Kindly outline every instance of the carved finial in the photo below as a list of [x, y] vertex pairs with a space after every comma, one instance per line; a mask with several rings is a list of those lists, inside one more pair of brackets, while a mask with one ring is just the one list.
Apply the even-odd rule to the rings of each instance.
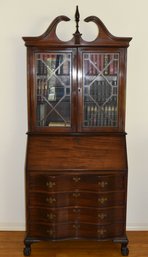
[[76, 33], [79, 33], [79, 29], [78, 31], [79, 26], [80, 14], [79, 13], [78, 6], [76, 6], [75, 18], [76, 24]]
[[78, 6], [76, 6], [75, 18], [76, 24], [76, 32], [73, 34], [75, 38], [75, 43], [78, 44], [80, 43], [80, 39], [82, 34], [79, 32], [79, 24], [80, 16], [78, 8]]

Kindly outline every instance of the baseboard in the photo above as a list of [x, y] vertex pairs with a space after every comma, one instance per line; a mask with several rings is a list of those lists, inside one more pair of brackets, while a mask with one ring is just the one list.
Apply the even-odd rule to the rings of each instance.
[[[0, 231], [25, 231], [25, 224], [23, 223], [0, 223]], [[148, 231], [148, 224], [128, 224], [127, 227], [127, 231]]]
[[148, 231], [148, 224], [128, 224], [127, 227], [127, 231]]
[[25, 224], [23, 223], [0, 223], [0, 231], [25, 231]]

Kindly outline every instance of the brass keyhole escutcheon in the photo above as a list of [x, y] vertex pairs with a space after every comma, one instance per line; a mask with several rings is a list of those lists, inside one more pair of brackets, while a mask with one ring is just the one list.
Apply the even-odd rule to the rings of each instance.
[[81, 178], [77, 176], [74, 176], [73, 179], [73, 181], [77, 183], [78, 182], [82, 179]]
[[50, 182], [46, 182], [46, 186], [49, 188], [53, 188], [54, 185], [55, 187], [56, 183], [55, 182], [49, 181]]
[[101, 188], [103, 188], [108, 185], [108, 182], [106, 181], [99, 181], [98, 184]]
[[105, 198], [101, 197], [103, 198], [98, 198], [98, 203], [99, 201], [102, 205], [103, 204], [109, 199]]
[[79, 192], [75, 192], [74, 194], [73, 192], [73, 197], [77, 198], [80, 197], [80, 193]]
[[56, 215], [52, 213], [48, 213], [47, 216], [48, 219], [50, 220], [54, 220], [56, 217]]
[[104, 218], [108, 217], [107, 216], [107, 214], [103, 213], [99, 213], [98, 216], [99, 219], [104, 220]]
[[56, 200], [54, 197], [48, 197], [50, 198], [46, 198], [46, 202], [47, 202], [51, 204], [52, 204], [57, 201]]

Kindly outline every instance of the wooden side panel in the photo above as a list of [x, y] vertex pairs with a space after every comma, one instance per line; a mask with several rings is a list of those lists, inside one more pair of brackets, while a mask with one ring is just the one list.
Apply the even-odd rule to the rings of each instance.
[[80, 136], [45, 136], [29, 136], [28, 140], [27, 155], [27, 169], [39, 171], [44, 170], [94, 170], [126, 170], [127, 168], [126, 148], [125, 137], [123, 136], [96, 136], [92, 137]]

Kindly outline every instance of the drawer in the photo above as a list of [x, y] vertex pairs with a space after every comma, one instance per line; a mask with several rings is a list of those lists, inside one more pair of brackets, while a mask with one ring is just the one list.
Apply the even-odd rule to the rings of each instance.
[[84, 191], [112, 191], [123, 190], [125, 187], [125, 175], [122, 173], [118, 174], [104, 175], [89, 174], [85, 175], [82, 174], [78, 175], [71, 175], [67, 174], [63, 175], [48, 175], [47, 173], [41, 174], [33, 174], [35, 173], [31, 174], [29, 178], [29, 182], [30, 190], [31, 190], [55, 192], [61, 191], [59, 192], [74, 190], [76, 189]]
[[30, 222], [43, 222], [48, 224], [51, 223], [56, 223], [77, 222], [85, 223], [102, 224], [108, 224], [116, 222], [117, 223], [122, 223], [124, 220], [125, 216], [125, 212], [123, 207], [106, 208], [102, 209], [94, 208], [82, 208], [74, 207], [68, 208], [70, 207], [64, 208], [42, 208], [37, 207], [33, 208], [29, 208], [29, 218]]
[[112, 192], [104, 193], [106, 192], [101, 193], [87, 192], [76, 191], [74, 192], [51, 193], [31, 192], [30, 194], [29, 203], [31, 207], [36, 206], [57, 207], [79, 206], [82, 207], [95, 207], [100, 208], [107, 207], [120, 206], [125, 204], [125, 193], [123, 192]]
[[75, 236], [75, 230], [72, 224], [63, 224], [49, 225], [42, 223], [30, 223], [29, 228], [29, 236], [36, 237], [42, 237], [49, 238], [54, 240], [57, 239], [61, 239], [68, 238], [68, 239], [76, 237]]
[[29, 225], [29, 236], [38, 237], [38, 236], [42, 237], [46, 237], [54, 240], [59, 239], [73, 238], [90, 239], [88, 238], [95, 239], [102, 239], [121, 236], [124, 234], [124, 224], [120, 223], [118, 224], [104, 225], [101, 226], [92, 224], [87, 224], [75, 223], [67, 224], [67, 223], [52, 225], [48, 225], [40, 223], [33, 223]]
[[79, 230], [74, 233], [77, 233], [78, 237], [81, 238], [90, 239], [88, 238], [95, 239], [102, 239], [114, 237], [122, 236], [124, 232], [124, 226], [123, 224], [119, 224], [103, 225], [100, 226], [91, 224], [82, 224], [78, 225], [78, 227], [77, 229], [77, 224], [75, 230]]

